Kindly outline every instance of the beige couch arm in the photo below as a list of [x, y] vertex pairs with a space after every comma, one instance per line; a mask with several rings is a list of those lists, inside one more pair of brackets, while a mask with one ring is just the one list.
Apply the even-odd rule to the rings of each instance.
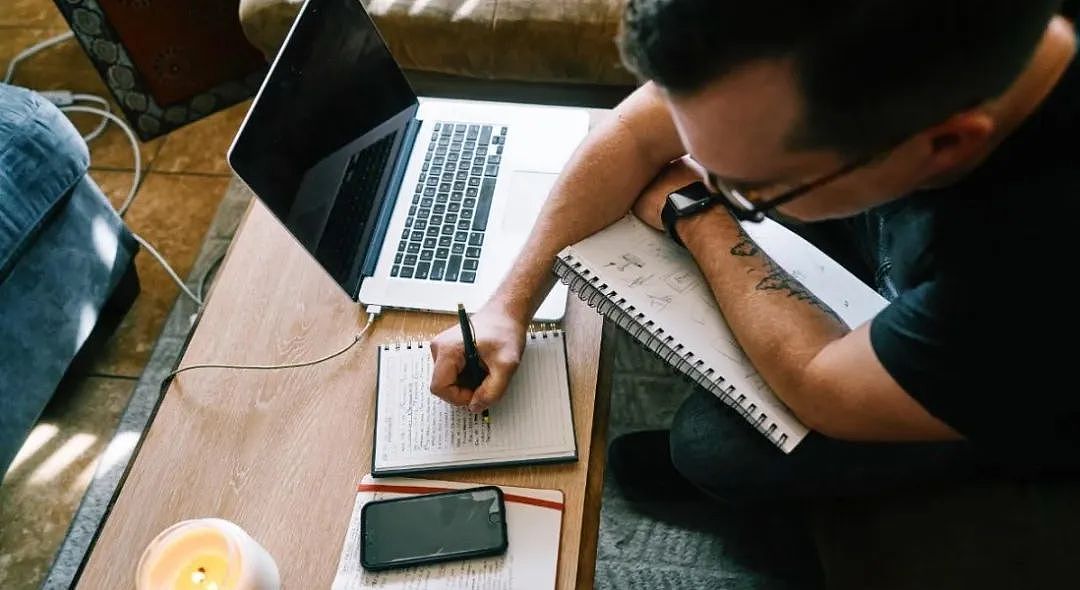
[[269, 62], [275, 55], [303, 3], [303, 0], [241, 0], [239, 4], [239, 17], [242, 29], [247, 38], [257, 49], [261, 51]]

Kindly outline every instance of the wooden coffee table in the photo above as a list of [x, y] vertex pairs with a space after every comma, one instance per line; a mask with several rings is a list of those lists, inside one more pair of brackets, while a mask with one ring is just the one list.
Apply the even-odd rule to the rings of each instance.
[[[366, 339], [344, 355], [315, 366], [278, 371], [198, 370], [179, 375], [167, 390], [78, 581], [78, 589], [134, 588], [134, 569], [143, 550], [155, 535], [175, 522], [190, 518], [213, 516], [235, 521], [266, 547], [278, 562], [284, 588], [329, 588], [336, 571], [359, 480], [370, 468], [378, 343], [430, 337], [456, 322], [455, 316], [414, 312], [386, 311], [379, 317]], [[352, 302], [294, 241], [261, 203], [253, 201], [237, 234], [180, 363], [279, 364], [318, 358], [343, 347], [366, 322], [364, 307]], [[431, 476], [463, 481], [561, 489], [566, 500], [559, 559], [558, 588], [592, 587], [604, 462], [604, 447], [612, 362], [601, 350], [602, 318], [572, 295], [562, 327], [567, 331], [573, 411], [580, 459], [572, 464], [465, 471]]]

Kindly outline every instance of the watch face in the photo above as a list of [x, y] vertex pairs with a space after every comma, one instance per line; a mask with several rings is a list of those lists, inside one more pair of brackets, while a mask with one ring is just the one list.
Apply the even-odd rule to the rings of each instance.
[[671, 202], [675, 209], [679, 211], [684, 211], [689, 209], [700, 202], [703, 199], [693, 198], [689, 197], [681, 193], [676, 192], [671, 194], [670, 197]]

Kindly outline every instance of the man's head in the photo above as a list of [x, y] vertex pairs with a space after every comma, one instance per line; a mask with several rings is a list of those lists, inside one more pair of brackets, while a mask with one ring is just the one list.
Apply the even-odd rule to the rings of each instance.
[[847, 215], [891, 199], [957, 171], [986, 149], [995, 134], [995, 119], [981, 107], [1010, 88], [1028, 64], [1060, 0], [688, 0], [629, 0], [618, 41], [626, 64], [643, 79], [652, 80], [664, 90], [682, 139], [693, 157], [720, 178], [748, 191], [760, 187], [762, 199], [812, 181], [867, 158], [878, 158], [782, 209], [787, 213], [806, 219]]

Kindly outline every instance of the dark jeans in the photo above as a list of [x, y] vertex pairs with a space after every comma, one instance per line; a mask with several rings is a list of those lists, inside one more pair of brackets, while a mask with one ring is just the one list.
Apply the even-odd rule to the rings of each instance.
[[739, 414], [706, 390], [697, 390], [683, 403], [673, 420], [670, 434], [671, 458], [677, 470], [695, 485], [716, 498], [735, 503], [761, 503], [784, 499], [807, 499], [864, 495], [898, 491], [906, 487], [957, 482], [985, 475], [985, 469], [971, 446], [964, 442], [906, 443], [862, 443], [842, 441], [811, 432], [791, 453], [785, 454], [745, 421]]

